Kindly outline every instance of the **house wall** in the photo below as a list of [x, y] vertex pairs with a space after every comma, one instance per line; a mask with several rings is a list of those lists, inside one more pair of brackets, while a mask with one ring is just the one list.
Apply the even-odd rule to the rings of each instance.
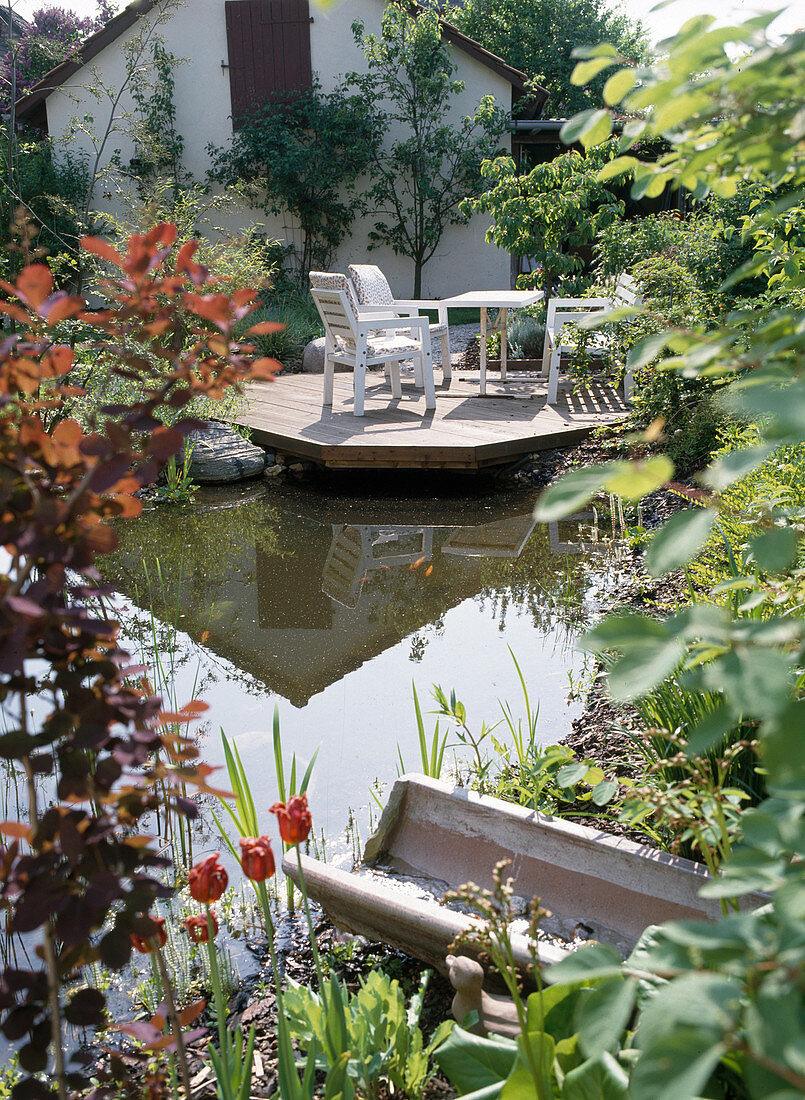
[[[186, 0], [157, 28], [169, 52], [184, 61], [175, 68], [176, 125], [185, 142], [184, 168], [197, 180], [204, 180], [210, 164], [207, 145], [226, 146], [232, 135], [229, 76], [222, 63], [228, 60], [223, 0]], [[136, 25], [117, 39], [46, 99], [49, 131], [56, 140], [62, 139], [72, 152], [84, 152], [93, 164], [96, 148], [86, 131], [102, 133], [110, 115], [109, 97], [92, 95], [92, 87], [118, 91], [126, 76], [126, 48], [140, 32]], [[440, 297], [479, 287], [509, 287], [510, 267], [508, 254], [483, 240], [488, 220], [476, 217], [467, 225], [447, 228], [437, 253], [423, 271], [423, 295]], [[361, 18], [369, 31], [379, 31], [383, 10], [382, 0], [342, 0], [323, 8], [311, 2], [311, 65], [325, 92], [340, 82], [346, 72], [363, 68], [364, 55], [353, 39], [351, 24]], [[367, 244], [372, 221], [355, 222], [337, 257], [336, 269], [344, 270], [349, 262], [376, 262], [383, 268], [397, 297], [412, 295], [413, 263], [383, 247], [368, 253]], [[510, 106], [511, 88], [504, 78], [448, 43], [458, 76], [467, 86], [456, 98], [451, 113], [457, 119], [473, 111], [482, 95], [493, 94], [503, 108]], [[261, 223], [269, 234], [298, 244], [298, 234], [289, 219], [267, 217], [260, 211], [244, 209], [241, 217], [230, 219], [225, 228], [235, 230], [255, 221]], [[102, 164], [118, 149], [124, 163], [135, 154], [134, 146], [122, 117], [106, 144]], [[94, 205], [114, 211], [120, 206], [101, 184]], [[131, 111], [131, 96], [124, 94], [117, 115]], [[155, 24], [159, 8], [144, 18]]]

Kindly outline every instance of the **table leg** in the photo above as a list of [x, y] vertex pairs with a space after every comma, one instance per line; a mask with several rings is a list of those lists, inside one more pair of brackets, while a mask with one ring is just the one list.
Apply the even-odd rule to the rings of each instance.
[[506, 381], [507, 359], [507, 309], [502, 307], [499, 312], [500, 342], [501, 351], [500, 356], [500, 363], [501, 381]]
[[480, 393], [483, 397], [486, 393], [486, 377], [487, 355], [487, 308], [482, 306], [480, 309], [480, 345], [479, 349], [480, 371]]

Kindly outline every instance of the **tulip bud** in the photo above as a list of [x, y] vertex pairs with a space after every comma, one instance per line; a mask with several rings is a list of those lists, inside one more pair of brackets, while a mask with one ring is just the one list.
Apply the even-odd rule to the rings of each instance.
[[270, 807], [270, 812], [277, 815], [281, 837], [284, 842], [289, 845], [297, 845], [307, 839], [312, 825], [312, 818], [308, 808], [307, 797], [304, 793], [300, 796], [293, 796], [285, 803], [276, 803]]
[[[209, 932], [208, 919], [206, 914], [201, 914], [188, 917], [184, 921], [184, 925], [192, 942], [197, 943], [205, 943], [209, 942]], [[208, 910], [213, 929], [213, 936], [217, 935], [219, 928], [217, 918], [212, 910]]]
[[149, 936], [131, 932], [130, 937], [132, 944], [138, 952], [145, 954], [153, 953], [155, 949], [155, 942], [158, 947], [164, 946], [167, 941], [167, 934], [164, 927], [166, 918], [148, 917], [157, 927], [153, 934]]
[[228, 876], [224, 867], [220, 864], [217, 854], [213, 854], [195, 865], [190, 871], [188, 877], [190, 894], [196, 900], [205, 904], [210, 904], [218, 900], [224, 892], [228, 883]]
[[270, 840], [266, 835], [256, 838], [244, 838], [240, 839], [241, 853], [241, 865], [244, 875], [251, 880], [261, 882], [275, 875], [275, 862]]

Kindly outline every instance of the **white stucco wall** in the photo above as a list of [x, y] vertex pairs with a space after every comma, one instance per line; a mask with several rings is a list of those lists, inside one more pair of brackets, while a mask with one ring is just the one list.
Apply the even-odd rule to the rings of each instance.
[[[194, 178], [203, 181], [210, 164], [207, 145], [226, 146], [232, 135], [229, 75], [222, 63], [228, 60], [223, 0], [185, 0], [158, 29], [169, 52], [185, 61], [175, 68], [176, 125], [185, 142], [184, 166]], [[114, 41], [62, 86], [52, 92], [46, 101], [50, 134], [57, 140], [63, 139], [72, 152], [84, 152], [93, 164], [97, 149], [84, 130], [102, 133], [110, 116], [110, 97], [93, 95], [90, 89], [102, 86], [113, 96], [125, 80], [127, 47], [141, 31], [139, 23]], [[509, 287], [510, 265], [508, 254], [484, 241], [485, 219], [475, 218], [468, 225], [447, 228], [436, 256], [423, 269], [423, 295], [440, 297], [470, 289]], [[311, 62], [325, 92], [340, 82], [346, 72], [363, 68], [363, 52], [354, 42], [350, 24], [361, 18], [369, 31], [379, 31], [383, 10], [382, 0], [343, 0], [323, 8], [311, 2]], [[355, 223], [337, 258], [336, 269], [344, 270], [349, 262], [376, 262], [384, 269], [396, 295], [405, 298], [412, 293], [413, 263], [384, 248], [367, 251], [368, 232], [372, 224], [371, 217]], [[506, 80], [469, 55], [447, 43], [465, 89], [455, 100], [451, 114], [456, 118], [472, 112], [483, 95], [493, 94], [503, 109], [510, 107], [511, 89]], [[106, 143], [101, 165], [117, 150], [125, 163], [135, 152], [125, 115], [132, 110], [131, 94], [124, 94], [116, 113], [120, 119]], [[244, 209], [241, 224], [261, 222], [269, 235], [295, 241], [294, 226], [283, 219], [266, 219], [262, 212]], [[95, 197], [96, 208], [114, 209], [115, 199], [101, 185]], [[144, 18], [154, 24], [158, 8]], [[237, 218], [227, 226], [237, 230]]]

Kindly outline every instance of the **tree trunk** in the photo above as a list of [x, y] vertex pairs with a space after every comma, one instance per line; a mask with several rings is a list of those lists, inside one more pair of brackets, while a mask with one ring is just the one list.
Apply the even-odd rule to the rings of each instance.
[[421, 298], [422, 271], [423, 265], [422, 261], [418, 257], [415, 261], [414, 281], [413, 296], [415, 300]]

